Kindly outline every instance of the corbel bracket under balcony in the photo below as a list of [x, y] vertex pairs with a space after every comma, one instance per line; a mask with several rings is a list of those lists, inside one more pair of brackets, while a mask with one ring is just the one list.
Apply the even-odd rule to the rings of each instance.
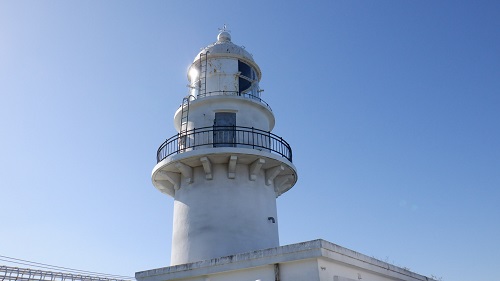
[[175, 166], [181, 173], [185, 178], [187, 183], [192, 183], [193, 181], [193, 168], [180, 162], [176, 162]]
[[212, 168], [212, 164], [209, 158], [207, 157], [202, 157], [201, 156], [200, 161], [202, 164], [205, 174], [205, 178], [208, 180], [212, 180], [213, 178]]
[[273, 184], [273, 180], [277, 177], [280, 172], [284, 170], [283, 164], [275, 167], [267, 169], [265, 173], [266, 179], [265, 184], [269, 186], [269, 185]]
[[256, 160], [249, 166], [249, 177], [251, 181], [255, 181], [257, 178], [257, 176], [262, 167], [263, 164], [265, 164], [265, 160], [262, 158], [260, 158]]
[[165, 180], [169, 182], [173, 185], [174, 189], [174, 190], [178, 190], [180, 186], [180, 174], [178, 173], [171, 172], [159, 170], [157, 180]]
[[237, 156], [233, 155], [231, 155], [228, 164], [228, 178], [230, 179], [234, 179], [236, 176], [236, 166], [238, 158]]

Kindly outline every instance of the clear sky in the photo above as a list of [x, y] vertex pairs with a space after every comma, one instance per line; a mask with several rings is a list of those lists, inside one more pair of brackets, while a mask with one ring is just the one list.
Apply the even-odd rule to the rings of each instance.
[[79, 269], [132, 276], [135, 272], [169, 265], [173, 200], [152, 187], [150, 176], [159, 144], [174, 134], [173, 115], [187, 92], [186, 70], [201, 48], [215, 41], [218, 29], [226, 22], [236, 44], [245, 46], [262, 69], [263, 99], [272, 107], [276, 117], [275, 133], [285, 138], [292, 146], [299, 179], [294, 188], [278, 199], [280, 243], [284, 245], [320, 238], [428, 276], [432, 274], [447, 281], [492, 280], [500, 261], [500, 1], [491, 1], [185, 1], [0, 1], [0, 220], [0, 255]]

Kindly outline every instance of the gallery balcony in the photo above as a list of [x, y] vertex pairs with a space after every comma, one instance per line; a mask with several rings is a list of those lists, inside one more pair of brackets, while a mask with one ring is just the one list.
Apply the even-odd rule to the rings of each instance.
[[175, 135], [169, 138], [159, 146], [157, 153], [157, 163], [172, 155], [200, 149], [225, 147], [228, 148], [240, 148], [253, 149], [278, 155], [285, 158], [292, 163], [292, 150], [289, 144], [282, 138], [270, 132], [249, 127], [233, 126], [211, 126], [209, 127], [197, 128], [181, 133]]

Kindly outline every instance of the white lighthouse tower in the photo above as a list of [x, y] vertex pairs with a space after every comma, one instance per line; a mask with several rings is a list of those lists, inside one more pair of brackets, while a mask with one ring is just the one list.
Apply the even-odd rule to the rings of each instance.
[[275, 118], [270, 106], [260, 97], [259, 83], [262, 74], [252, 55], [243, 48], [232, 43], [230, 33], [222, 28], [217, 37], [217, 41], [203, 49], [195, 58], [188, 71], [189, 93], [174, 116], [174, 124], [178, 133], [165, 141], [159, 148], [157, 154], [157, 164], [152, 171], [152, 180], [155, 187], [162, 192], [174, 198], [173, 237], [172, 241], [171, 264], [176, 265], [256, 250], [279, 247], [276, 198], [291, 188], [297, 182], [297, 172], [292, 162], [292, 151], [290, 145], [282, 138], [272, 133], [275, 122]]
[[[259, 87], [261, 72], [251, 55], [243, 48], [232, 43], [230, 34], [224, 28], [218, 35], [216, 42], [206, 47], [197, 55], [188, 72], [190, 92], [174, 115], [174, 124], [178, 133], [165, 141], [157, 150], [158, 164], [153, 168], [152, 179], [154, 186], [162, 192], [174, 198], [174, 212], [171, 266], [136, 272], [135, 276], [138, 281], [292, 281], [354, 281], [364, 280], [387, 281], [431, 281], [435, 280], [321, 239], [279, 246], [276, 198], [291, 188], [297, 182], [297, 172], [292, 162], [292, 150], [286, 141], [271, 132], [275, 122], [274, 115], [268, 104], [261, 99]], [[324, 227], [330, 227], [327, 217]]]

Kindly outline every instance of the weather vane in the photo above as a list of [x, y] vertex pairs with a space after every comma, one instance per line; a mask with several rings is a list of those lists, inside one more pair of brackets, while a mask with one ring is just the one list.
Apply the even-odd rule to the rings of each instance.
[[227, 25], [225, 24], [224, 23], [223, 28], [218, 28], [219, 32], [231, 32], [231, 31], [227, 29]]

